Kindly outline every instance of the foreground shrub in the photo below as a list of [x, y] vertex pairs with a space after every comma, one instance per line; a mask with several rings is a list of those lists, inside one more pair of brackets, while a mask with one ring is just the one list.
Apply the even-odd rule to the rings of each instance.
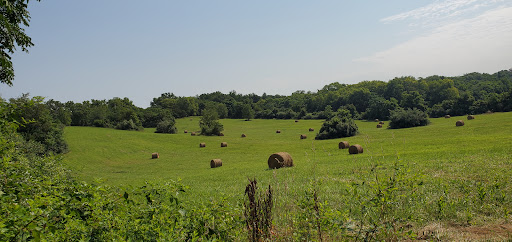
[[234, 241], [243, 226], [243, 221], [238, 215], [240, 210], [230, 206], [224, 201], [213, 201], [202, 204], [182, 203], [182, 194], [188, 189], [178, 181], [170, 181], [162, 185], [147, 183], [139, 187], [126, 189], [111, 187], [100, 184], [89, 184], [73, 179], [70, 172], [64, 168], [60, 159], [51, 156], [41, 157], [28, 154], [19, 147], [26, 146], [24, 139], [11, 139], [18, 134], [1, 127], [0, 132], [0, 185], [0, 241]]
[[166, 133], [173, 134], [177, 133], [177, 129], [175, 126], [175, 119], [173, 118], [169, 118], [162, 121], [157, 124], [155, 133]]
[[392, 110], [390, 117], [390, 122], [389, 127], [393, 129], [413, 127], [420, 126], [425, 126], [429, 124], [428, 117], [426, 113], [416, 108], [412, 109], [400, 109]]
[[338, 115], [324, 122], [315, 139], [319, 140], [328, 139], [333, 139], [337, 138], [348, 137], [356, 135], [358, 131], [358, 128], [354, 121], [351, 117], [350, 113], [346, 110], [342, 110]]

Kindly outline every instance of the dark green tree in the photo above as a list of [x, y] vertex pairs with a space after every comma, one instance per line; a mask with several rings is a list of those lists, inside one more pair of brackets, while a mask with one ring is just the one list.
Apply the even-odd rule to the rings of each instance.
[[392, 97], [391, 100], [387, 100], [381, 97], [376, 96], [378, 97], [373, 97], [370, 101], [369, 107], [365, 110], [367, 111], [362, 114], [362, 118], [369, 120], [378, 119], [385, 120], [389, 119], [390, 111], [396, 109], [398, 106], [397, 101], [396, 99]]
[[42, 145], [43, 149], [39, 152], [39, 155], [45, 155], [53, 153], [57, 154], [67, 152], [68, 148], [63, 136], [63, 131], [64, 125], [60, 123], [55, 122], [51, 115], [50, 110], [43, 102], [43, 97], [37, 97], [29, 98], [27, 93], [18, 98], [10, 98], [10, 106], [11, 112], [20, 114], [15, 119], [19, 126], [16, 131], [23, 136], [26, 141], [36, 142]]
[[33, 46], [32, 40], [25, 32], [24, 26], [29, 27], [30, 15], [27, 9], [29, 0], [2, 0], [0, 3], [0, 76], [0, 82], [11, 86], [15, 76], [13, 66], [11, 60], [11, 56], [16, 49], [16, 45], [20, 47], [22, 51], [27, 52], [29, 47]]
[[319, 115], [319, 118], [331, 119], [335, 114], [332, 109], [331, 105], [327, 105], [324, 110], [325, 111], [321, 112], [321, 115]]
[[426, 109], [426, 104], [424, 99], [418, 91], [413, 91], [409, 92], [406, 92], [402, 93], [402, 99], [400, 103], [401, 108], [411, 108], [409, 109], [416, 108], [425, 111]]
[[350, 114], [349, 110], [343, 110], [337, 114], [339, 115], [333, 117], [333, 118], [329, 119], [324, 122], [315, 139], [319, 140], [340, 138], [345, 137], [355, 136], [358, 132], [358, 127], [355, 123]]
[[210, 136], [215, 135], [219, 135], [223, 130], [223, 125], [219, 122], [219, 118], [217, 112], [213, 109], [205, 109], [207, 110], [203, 110], [203, 113], [201, 118], [199, 122], [199, 125], [201, 129], [201, 134], [204, 135]]
[[399, 108], [391, 111], [389, 128], [393, 129], [406, 128], [420, 126], [425, 126], [429, 124], [428, 117], [426, 113], [420, 110], [415, 108], [411, 109], [405, 109]]
[[161, 122], [167, 119], [174, 119], [169, 109], [165, 109], [158, 107], [149, 107], [147, 108], [141, 112], [142, 126], [146, 128], [150, 128], [155, 127]]
[[251, 106], [250, 104], [243, 104], [241, 109], [242, 115], [242, 117], [247, 121], [248, 121], [253, 118], [254, 118], [254, 111]]
[[177, 129], [175, 126], [175, 121], [174, 117], [170, 116], [172, 117], [167, 118], [164, 120], [163, 120], [157, 124], [155, 133], [166, 133], [173, 134], [177, 133]]
[[46, 104], [50, 111], [51, 115], [55, 121], [67, 126], [71, 125], [71, 114], [67, 109], [64, 103], [51, 99], [46, 102]]

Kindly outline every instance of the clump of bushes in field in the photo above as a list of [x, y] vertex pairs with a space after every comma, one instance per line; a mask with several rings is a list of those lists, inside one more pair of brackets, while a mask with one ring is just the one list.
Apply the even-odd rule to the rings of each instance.
[[118, 123], [115, 127], [116, 129], [125, 130], [134, 130], [136, 131], [143, 130], [143, 127], [136, 124], [137, 123], [132, 120], [134, 119], [130, 119], [128, 120], [124, 120]]
[[344, 137], [348, 137], [356, 135], [358, 131], [358, 127], [355, 123], [351, 116], [350, 112], [346, 110], [340, 110], [340, 112], [335, 116], [325, 121], [319, 131], [315, 139], [319, 140], [340, 138]]
[[210, 136], [215, 135], [219, 135], [224, 129], [223, 125], [219, 122], [219, 118], [217, 112], [213, 109], [207, 109], [203, 111], [202, 116], [199, 122], [199, 125], [201, 129], [201, 134], [204, 135]]
[[429, 124], [428, 115], [424, 112], [420, 110], [415, 108], [411, 109], [405, 109], [399, 108], [392, 111], [390, 115], [390, 122], [389, 126], [391, 129], [406, 128], [420, 126], [425, 126]]
[[155, 133], [165, 133], [174, 134], [178, 132], [177, 128], [175, 126], [175, 119], [172, 117], [168, 118], [164, 119], [166, 120], [161, 121], [157, 124]]

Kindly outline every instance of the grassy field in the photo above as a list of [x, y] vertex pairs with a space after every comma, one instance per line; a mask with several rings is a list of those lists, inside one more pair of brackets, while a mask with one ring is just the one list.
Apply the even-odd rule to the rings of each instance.
[[[197, 201], [218, 200], [225, 198], [234, 203], [241, 201], [248, 178], [256, 178], [263, 187], [272, 184], [277, 198], [276, 209], [284, 214], [296, 209], [295, 205], [309, 188], [317, 189], [320, 199], [333, 208], [350, 208], [350, 214], [357, 210], [360, 200], [354, 200], [357, 185], [375, 184], [366, 189], [368, 202], [374, 188], [379, 186], [379, 179], [393, 180], [396, 173], [397, 161], [408, 179], [420, 184], [420, 188], [402, 189], [402, 195], [392, 199], [421, 194], [400, 212], [404, 216], [411, 214], [417, 218], [411, 220], [424, 228], [432, 225], [435, 221], [484, 225], [492, 223], [506, 223], [510, 221], [512, 185], [512, 113], [495, 113], [477, 116], [474, 120], [459, 117], [431, 119], [429, 126], [395, 130], [385, 128], [377, 129], [375, 122], [356, 121], [360, 131], [357, 136], [342, 139], [318, 141], [313, 139], [323, 120], [251, 120], [222, 120], [225, 137], [192, 136], [182, 131], [198, 131], [198, 117], [186, 118], [177, 120], [178, 134], [156, 134], [152, 128], [140, 132], [88, 127], [67, 127], [64, 132], [71, 151], [65, 155], [65, 163], [81, 179], [88, 181], [103, 179], [107, 184], [140, 186], [146, 181], [158, 182], [181, 179], [182, 183], [190, 187], [185, 197]], [[273, 152], [290, 152], [296, 167], [276, 170], [268, 170], [267, 159]], [[349, 155], [347, 150], [338, 150], [338, 143], [342, 140], [363, 146], [364, 154]], [[221, 158], [224, 166], [210, 169], [210, 159]], [[456, 127], [455, 122], [461, 118], [466, 124], [462, 127]], [[292, 219], [283, 215], [275, 219], [285, 222]], [[160, 153], [160, 159], [150, 159], [153, 152]], [[228, 147], [220, 148], [220, 142], [228, 142]], [[307, 139], [300, 140], [300, 134], [308, 135]], [[198, 148], [201, 142], [207, 143], [205, 148]], [[315, 132], [309, 132], [308, 128], [314, 128]]]

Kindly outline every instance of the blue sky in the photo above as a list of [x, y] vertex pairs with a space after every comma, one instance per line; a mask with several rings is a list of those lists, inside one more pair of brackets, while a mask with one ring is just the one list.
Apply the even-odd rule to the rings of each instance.
[[185, 1], [156, 0], [152, 1], [112, 0], [107, 1], [43, 0], [43, 2], [30, 1], [31, 25], [26, 29], [36, 46], [29, 48], [29, 53], [17, 52], [13, 57], [16, 78], [12, 87], [0, 84], [0, 96], [4, 98], [16, 97], [28, 93], [61, 101], [81, 101], [93, 99], [109, 99], [113, 97], [129, 97], [137, 106], [147, 107], [152, 99], [165, 92], [172, 92], [180, 96], [191, 96], [217, 91], [225, 92], [281, 94], [288, 95], [297, 90], [315, 91], [332, 82], [351, 84], [366, 80], [379, 80], [386, 81], [398, 76], [426, 77], [433, 74], [455, 76], [471, 72], [492, 73], [512, 67], [512, 0], [460, 0], [324, 1], [289, 0], [285, 1], [243, 1], [209, 0]]

